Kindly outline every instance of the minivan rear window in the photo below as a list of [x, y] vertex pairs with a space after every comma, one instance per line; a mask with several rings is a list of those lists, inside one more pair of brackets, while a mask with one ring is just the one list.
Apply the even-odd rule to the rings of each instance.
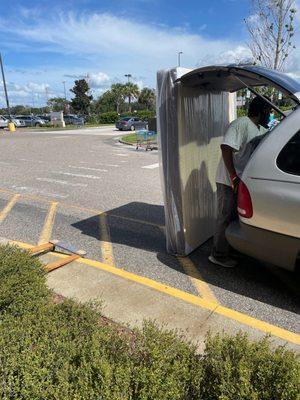
[[284, 147], [281, 151], [277, 159], [277, 164], [278, 168], [287, 173], [300, 176], [300, 130], [290, 140]]

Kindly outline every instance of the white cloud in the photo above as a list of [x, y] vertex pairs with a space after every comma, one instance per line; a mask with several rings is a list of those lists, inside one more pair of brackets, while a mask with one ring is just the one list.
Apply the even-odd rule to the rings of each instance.
[[[42, 54], [46, 51], [53, 52], [57, 65], [51, 68], [46, 63], [27, 70], [12, 70], [9, 74], [12, 81], [20, 87], [11, 89], [11, 93], [19, 92], [19, 97], [24, 96], [27, 91], [29, 101], [32, 95], [45, 98], [44, 94], [47, 85], [53, 96], [64, 96], [62, 81], [66, 81], [67, 97], [71, 97], [69, 90], [73, 85], [75, 79], [84, 79], [89, 73], [89, 82], [94, 98], [109, 87], [112, 82], [126, 82], [124, 74], [129, 73], [138, 78], [132, 80], [141, 87], [148, 86], [155, 87], [156, 71], [163, 68], [171, 68], [177, 64], [177, 55], [179, 51], [183, 52], [181, 59], [183, 66], [191, 68], [204, 65], [233, 63], [252, 59], [251, 54], [242, 35], [235, 40], [210, 38], [201, 33], [201, 29], [207, 28], [203, 25], [197, 34], [189, 32], [189, 26], [176, 28], [163, 25], [157, 25], [141, 23], [137, 21], [105, 13], [84, 14], [66, 13], [38, 14], [37, 10], [22, 9], [23, 18], [16, 18], [12, 27], [10, 21], [0, 20], [0, 31], [8, 33], [14, 42], [26, 47], [32, 52]], [[290, 57], [287, 70], [295, 77], [300, 76], [300, 52], [298, 48]], [[295, 36], [296, 44], [300, 48], [299, 32]], [[300, 0], [296, 0], [299, 9]], [[300, 21], [300, 11], [297, 16]]]
[[99, 73], [92, 73], [88, 74], [88, 78], [87, 80], [91, 88], [102, 88], [107, 85], [110, 79], [108, 75], [102, 72], [97, 72]]
[[70, 13], [57, 15], [52, 19], [38, 20], [33, 24], [27, 25], [14, 24], [13, 29], [8, 25], [1, 24], [0, 29], [10, 30], [11, 33], [29, 41], [47, 45], [47, 49], [65, 54], [79, 54], [83, 57], [91, 57], [106, 63], [108, 58], [111, 63], [118, 63], [119, 71], [123, 64], [125, 72], [127, 66], [139, 71], [152, 70], [154, 76], [157, 69], [176, 65], [178, 51], [184, 51], [182, 59], [186, 66], [193, 66], [206, 54], [217, 57], [222, 53], [239, 47], [240, 43], [224, 39], [220, 40], [205, 38], [198, 34], [194, 34], [182, 28], [173, 28], [141, 23], [128, 19], [106, 14], [77, 15]]

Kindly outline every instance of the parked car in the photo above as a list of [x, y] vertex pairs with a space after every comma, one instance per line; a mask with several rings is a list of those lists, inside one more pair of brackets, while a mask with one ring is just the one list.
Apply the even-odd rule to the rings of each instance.
[[4, 129], [5, 128], [8, 126], [8, 121], [5, 117], [0, 115], [0, 128]]
[[248, 162], [241, 178], [238, 195], [238, 204], [239, 220], [230, 224], [226, 232], [228, 240], [232, 247], [241, 252], [260, 260], [292, 271], [300, 268], [300, 84], [282, 73], [259, 67], [240, 68], [228, 75], [232, 86], [232, 76], [236, 75], [243, 80], [247, 80], [248, 85], [253, 81], [260, 82], [264, 81], [283, 92], [293, 100], [297, 106], [278, 124], [261, 140]]
[[229, 65], [227, 66], [214, 66], [199, 68], [188, 73], [179, 78], [182, 85], [212, 91], [236, 92], [244, 88], [251, 88], [257, 86], [269, 86], [274, 87], [295, 103], [294, 110], [287, 115], [278, 109], [277, 113], [282, 113], [283, 120], [262, 139], [250, 157], [242, 175], [238, 195], [238, 205], [239, 219], [229, 225], [226, 231], [226, 237], [233, 248], [243, 253], [265, 262], [290, 270], [294, 270], [300, 268], [300, 83], [294, 80], [284, 73], [253, 65]]
[[22, 115], [20, 116], [16, 116], [16, 120], [17, 119], [24, 122], [26, 127], [41, 126], [45, 125], [45, 121], [40, 118], [28, 115], [26, 116], [22, 116]]
[[69, 114], [70, 115], [64, 115], [64, 120], [66, 125], [72, 125], [70, 124], [77, 125], [84, 125], [84, 118]]
[[266, 262], [291, 270], [295, 269], [300, 266], [300, 131], [300, 107], [271, 131], [258, 147], [249, 161], [243, 174], [239, 189], [238, 200], [239, 221], [232, 223], [227, 230], [226, 235], [232, 247], [243, 253]]
[[116, 122], [116, 128], [120, 130], [129, 130], [134, 131], [138, 129], [146, 129], [147, 125], [147, 122], [141, 120], [140, 118], [136, 117], [124, 117], [122, 118]]
[[11, 119], [15, 126], [18, 127], [23, 127], [25, 126], [25, 122], [18, 119], [11, 115], [10, 117], [7, 115], [3, 116], [9, 121], [9, 119]]
[[51, 119], [50, 116], [41, 115], [37, 115], [36, 118], [38, 118], [42, 120], [46, 123], [50, 123]]

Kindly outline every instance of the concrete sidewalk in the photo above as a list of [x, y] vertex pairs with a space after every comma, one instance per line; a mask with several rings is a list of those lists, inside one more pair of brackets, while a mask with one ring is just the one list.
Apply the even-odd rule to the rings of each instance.
[[[118, 323], [133, 327], [141, 327], [144, 320], [155, 320], [159, 325], [163, 325], [167, 328], [180, 330], [186, 337], [198, 345], [200, 351], [203, 347], [205, 337], [208, 332], [216, 333], [224, 331], [230, 334], [235, 334], [240, 331], [247, 332], [252, 340], [264, 337], [266, 333], [270, 334], [275, 345], [284, 345], [298, 352], [300, 351], [300, 335], [277, 327], [222, 306], [218, 304], [206, 301], [201, 298], [154, 281], [96, 261], [81, 259], [47, 274], [47, 280], [49, 287], [59, 294], [77, 301], [84, 302], [95, 300], [103, 302], [103, 315]], [[40, 257], [44, 263], [55, 261], [64, 256], [51, 253]]]

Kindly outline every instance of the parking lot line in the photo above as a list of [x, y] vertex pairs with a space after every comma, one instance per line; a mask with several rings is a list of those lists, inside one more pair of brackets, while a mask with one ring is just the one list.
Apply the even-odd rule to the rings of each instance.
[[213, 292], [210, 288], [208, 284], [204, 281], [200, 273], [194, 264], [192, 260], [188, 257], [177, 257], [178, 260], [186, 274], [188, 275], [193, 285], [199, 294], [202, 298], [213, 303], [219, 304], [219, 303]]
[[[56, 173], [65, 175], [69, 176], [78, 177], [89, 179], [102, 179], [102, 177], [93, 175], [88, 175], [78, 174], [66, 172], [58, 172]], [[102, 172], [109, 172], [106, 170], [102, 170]]]
[[159, 163], [155, 163], [153, 164], [152, 164], [141, 167], [143, 169], [154, 169], [159, 167]]
[[107, 170], [106, 169], [102, 169], [89, 167], [77, 166], [70, 165], [67, 167], [72, 168], [84, 170], [94, 171], [103, 172], [107, 172]]
[[0, 223], [2, 223], [5, 219], [9, 213], [20, 197], [20, 194], [15, 194], [12, 198], [0, 213]]
[[77, 183], [73, 183], [66, 181], [52, 179], [46, 178], [36, 178], [36, 180], [44, 182], [51, 183], [59, 184], [68, 186], [77, 187], [87, 187], [87, 184]]
[[48, 214], [47, 214], [43, 228], [42, 232], [39, 239], [38, 244], [48, 243], [51, 238], [52, 231], [55, 218], [56, 211], [58, 203], [56, 202], [52, 202], [49, 208]]
[[[75, 261], [101, 270], [140, 284], [179, 299], [188, 303], [211, 311], [212, 312], [243, 324], [247, 326], [275, 336], [289, 342], [300, 346], [300, 335], [279, 327], [226, 307], [222, 306], [181, 290], [166, 285], [148, 278], [137, 275], [120, 268], [119, 268], [93, 260], [84, 258]], [[31, 244], [21, 242], [13, 241], [11, 243], [15, 244], [24, 249], [28, 249], [33, 246]], [[50, 253], [61, 258], [68, 256], [60, 254]]]
[[100, 241], [101, 250], [103, 261], [107, 264], [112, 266], [115, 265], [115, 262], [113, 254], [113, 249], [111, 241], [109, 227], [107, 223], [107, 219], [105, 213], [100, 213], [99, 218]]
[[[65, 202], [59, 202], [60, 207], [71, 208], [82, 211], [98, 215], [103, 213], [107, 216], [121, 219], [132, 222], [151, 226], [156, 227], [160, 229], [164, 232], [165, 226], [161, 224], [155, 223], [141, 219], [128, 217], [121, 215], [109, 212], [103, 212], [103, 211], [85, 207], [74, 204], [70, 204]], [[39, 201], [43, 203], [51, 203], [51, 200], [35, 195], [30, 194], [22, 193], [22, 198], [32, 200]], [[13, 195], [16, 193], [13, 191], [8, 189], [0, 188], [0, 193], [4, 193], [6, 194]]]

